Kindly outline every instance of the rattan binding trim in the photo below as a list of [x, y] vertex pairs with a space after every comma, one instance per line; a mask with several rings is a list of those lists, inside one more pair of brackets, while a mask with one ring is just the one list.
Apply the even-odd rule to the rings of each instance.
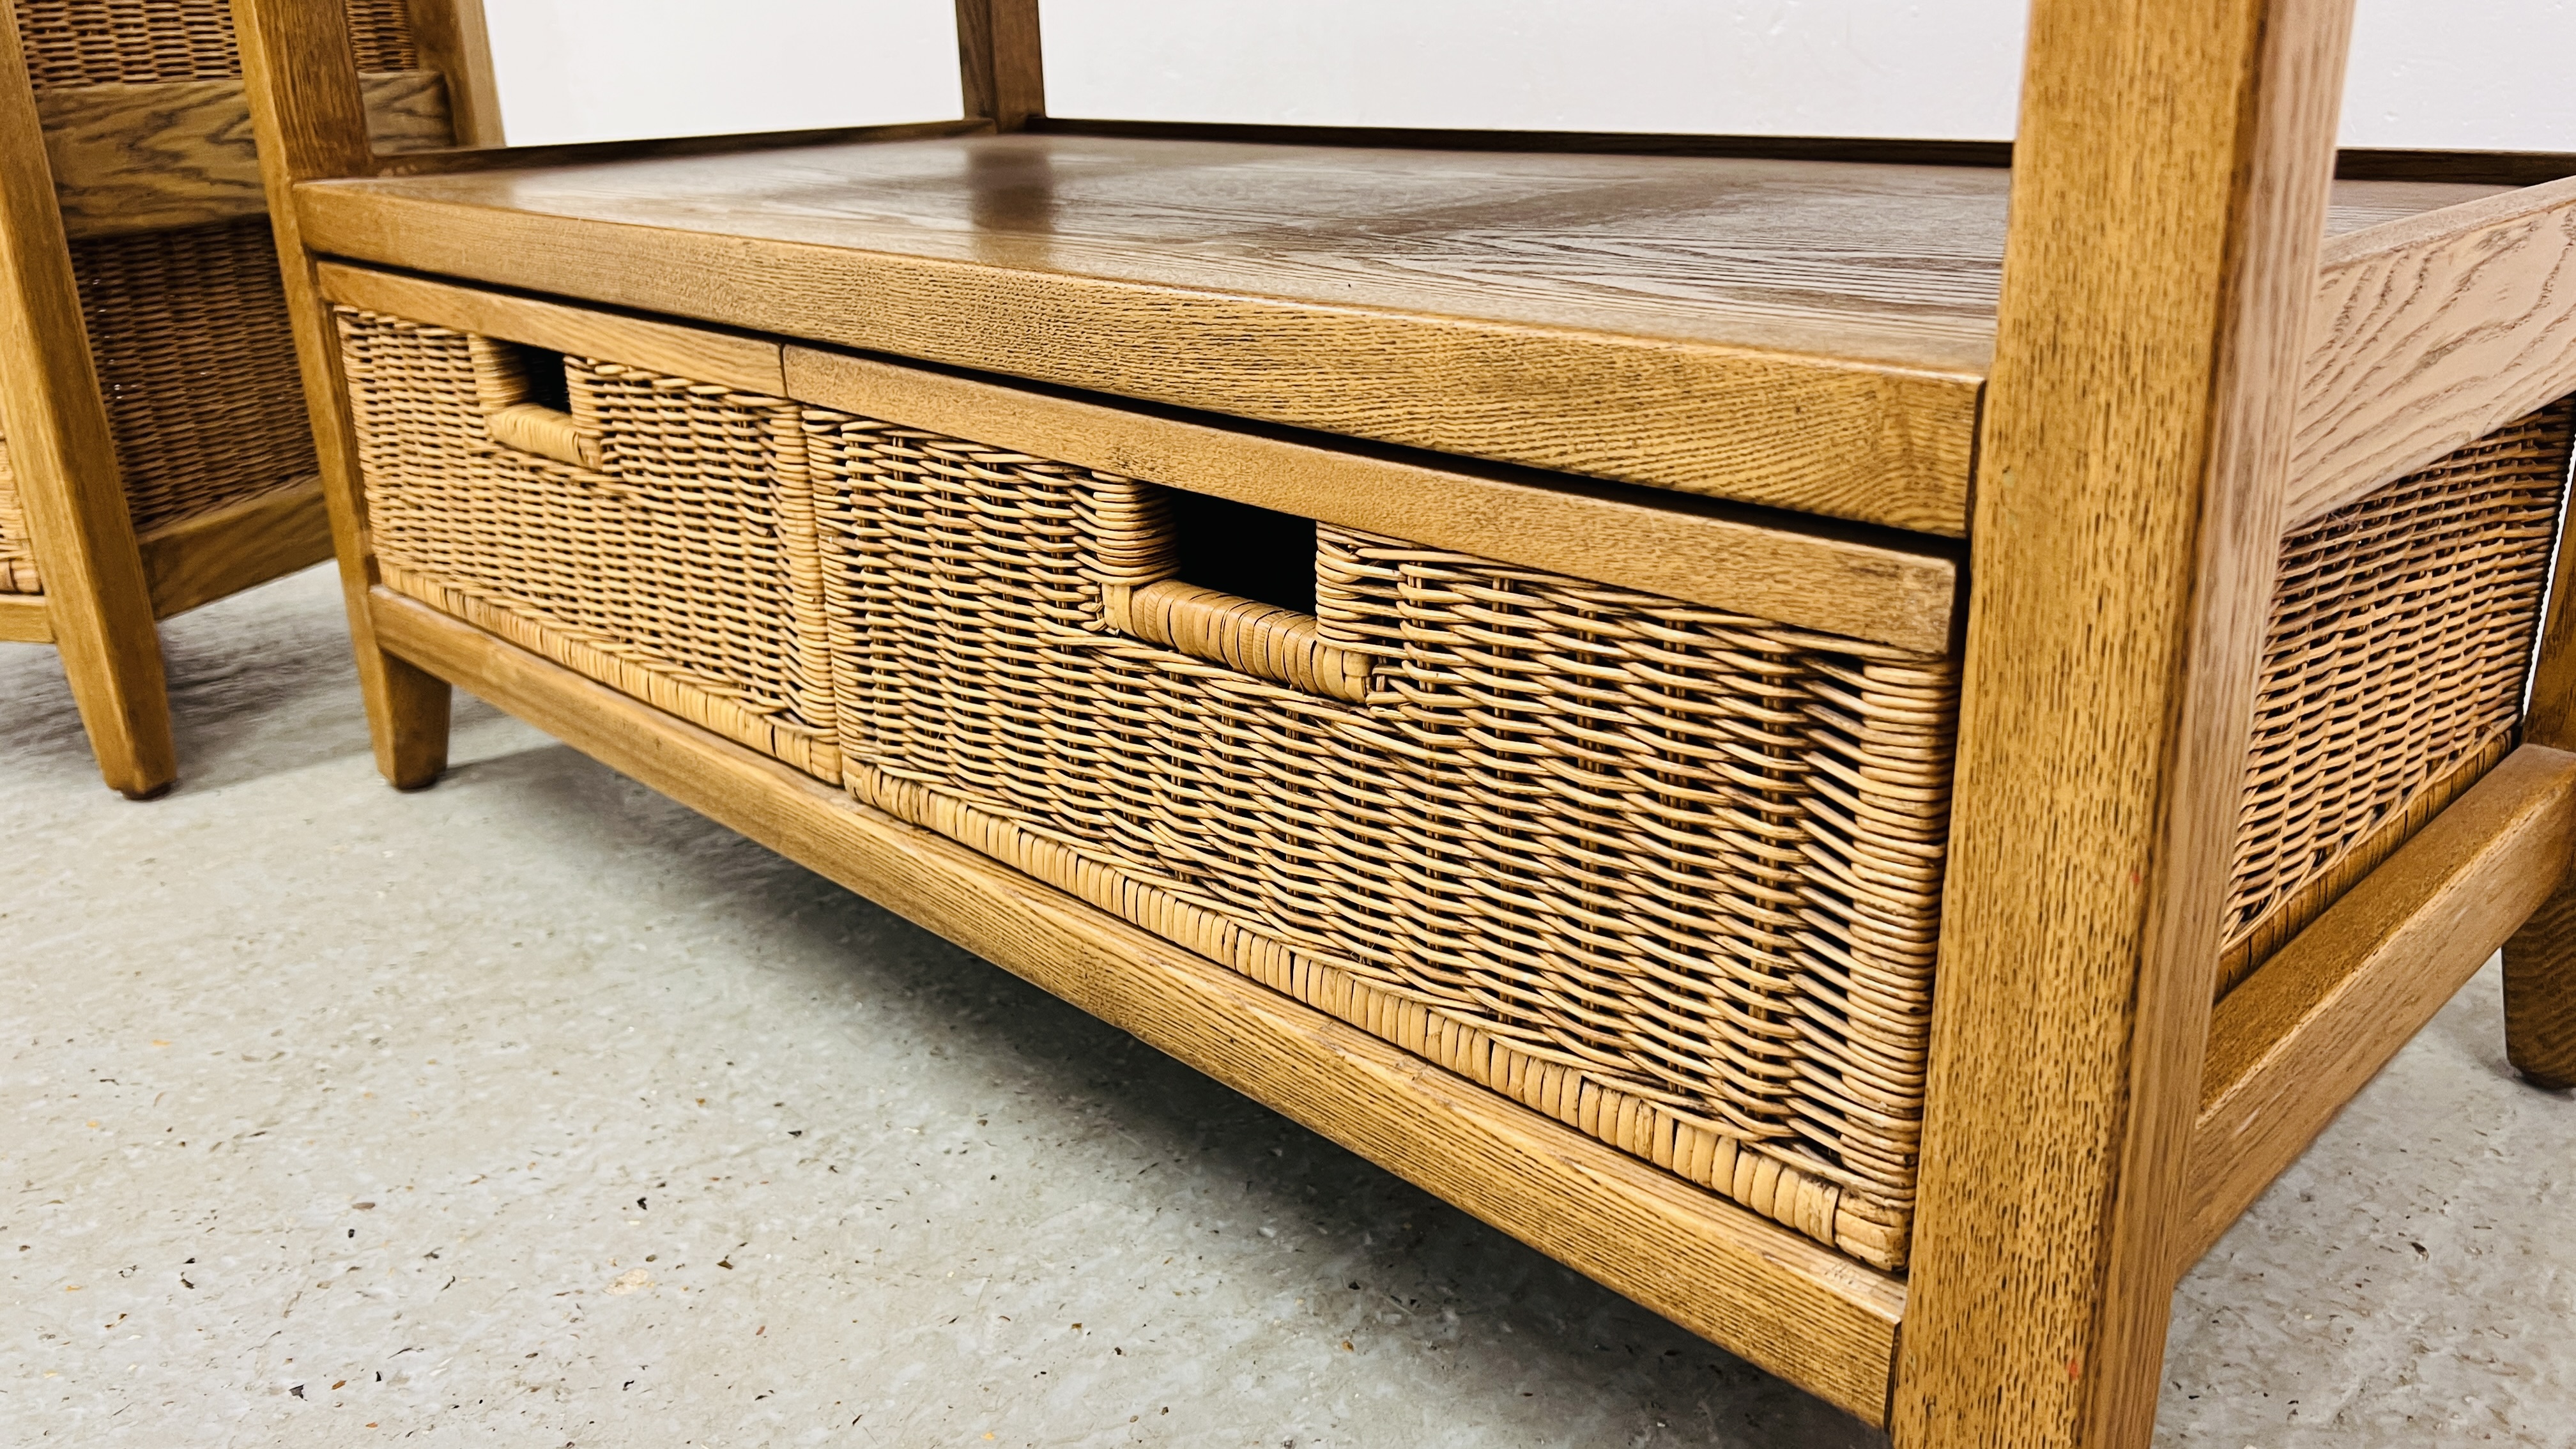
[[1452, 1014], [1362, 980], [1059, 840], [936, 791], [853, 761], [848, 784], [855, 798], [944, 835], [1476, 1082], [1867, 1262], [1894, 1268], [1903, 1260], [1908, 1217], [1726, 1136], [1562, 1062], [1531, 1054]]

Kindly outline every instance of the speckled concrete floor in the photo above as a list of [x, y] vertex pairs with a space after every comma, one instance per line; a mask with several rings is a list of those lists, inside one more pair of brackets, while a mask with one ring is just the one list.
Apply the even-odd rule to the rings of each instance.
[[[188, 776], [167, 801], [136, 807], [99, 788], [50, 652], [0, 645], [0, 821], [7, 822], [0, 919], [8, 949], [0, 1144], [0, 1442], [113, 1446], [367, 1443], [1335, 1446], [1870, 1445], [1878, 1436], [1067, 1007], [470, 701], [461, 704], [456, 773], [430, 793], [397, 796], [371, 773], [330, 581], [310, 573], [181, 619], [166, 631]], [[2564, 1209], [2576, 1104], [2517, 1085], [2502, 1066], [2493, 975], [2476, 982], [2195, 1273], [2178, 1299], [2160, 1433], [2174, 1445], [2576, 1444], [2575, 1244]]]

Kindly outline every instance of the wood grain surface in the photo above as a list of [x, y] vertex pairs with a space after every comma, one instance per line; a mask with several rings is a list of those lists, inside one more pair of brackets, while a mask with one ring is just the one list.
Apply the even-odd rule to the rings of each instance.
[[1959, 569], [1950, 549], [1902, 534], [1832, 530], [1811, 520], [1648, 492], [1591, 487], [1553, 475], [1483, 471], [1448, 457], [1370, 451], [1317, 435], [1270, 433], [1202, 416], [1182, 417], [793, 345], [786, 350], [789, 397], [1011, 450], [1203, 492], [1326, 522], [1931, 654], [1950, 651]]
[[309, 478], [197, 515], [142, 536], [139, 542], [155, 617], [164, 619], [332, 557], [327, 511], [318, 480]]
[[1996, 360], [1983, 422], [1953, 821], [1936, 986], [1910, 1302], [1892, 1420], [1897, 1445], [2139, 1447], [2152, 1439], [2183, 1194], [2269, 593], [2319, 244], [2324, 228], [2351, 0], [2040, 0], [2033, 12]]
[[163, 668], [148, 592], [44, 149], [38, 116], [15, 29], [0, 41], [0, 427], [47, 601], [48, 623], [104, 780], [128, 797], [147, 798], [167, 789], [177, 774]]
[[[1295, 426], [1955, 536], [1963, 534], [1976, 393], [1991, 355], [2008, 175], [1996, 169], [1691, 157], [1414, 151], [1053, 135], [954, 138], [316, 185], [300, 197], [317, 248], [367, 260]], [[2494, 189], [2391, 182], [2345, 184], [2333, 226], [2363, 228]]]
[[1246, 978], [935, 835], [858, 804], [835, 789], [398, 595], [376, 591], [373, 630], [389, 647], [605, 763], [903, 915], [1286, 1115], [1727, 1349], [1877, 1423], [1906, 1292], [1901, 1283]]
[[234, 0], [234, 23], [254, 127], [260, 171], [281, 261], [282, 277], [315, 443], [358, 677], [378, 769], [396, 788], [413, 789], [433, 784], [446, 765], [452, 695], [447, 682], [385, 652], [374, 639], [366, 598], [374, 570], [353, 420], [333, 326], [290, 194], [295, 183], [309, 178], [367, 175], [374, 163], [359, 76], [354, 68], [345, 14], [338, 5], [297, 0]]
[[[76, 238], [196, 226], [260, 213], [265, 205], [244, 85], [239, 79], [51, 88], [37, 94], [46, 150], [66, 231]], [[447, 146], [450, 138], [446, 94], [441, 77], [430, 70], [372, 74], [363, 79], [370, 133], [379, 148], [397, 151]]]
[[2312, 354], [2303, 388], [2289, 523], [2297, 528], [2576, 389], [2576, 177], [2383, 225], [2331, 240], [2323, 253]]
[[2188, 1234], [2176, 1267], [2193, 1263], [2312, 1141], [2348, 1100], [2432, 1017], [2562, 880], [2576, 840], [2576, 754], [2529, 744], [2516, 750], [2220, 1003], [2213, 1016], [2201, 1103], [2190, 1156]]
[[51, 643], [54, 639], [47, 603], [43, 595], [0, 595], [0, 642], [33, 643]]
[[[2001, 218], [1991, 172], [1958, 186], [1907, 168], [1881, 168], [1888, 195], [1877, 208], [1845, 206], [1788, 176], [1662, 174], [1661, 168], [1762, 168], [1795, 163], [1667, 161], [1643, 178], [1633, 158], [1497, 156], [1429, 167], [1404, 154], [1010, 136], [314, 186], [300, 200], [315, 246], [337, 254], [1290, 425], [1938, 532], [1960, 532], [1982, 336], [1974, 250]], [[1749, 214], [1799, 213], [1802, 233], [1851, 232], [1838, 257], [1762, 268], [1734, 287], [1704, 257], [1726, 196]], [[1820, 274], [1850, 278], [1864, 293], [1856, 310], [1834, 300]]]

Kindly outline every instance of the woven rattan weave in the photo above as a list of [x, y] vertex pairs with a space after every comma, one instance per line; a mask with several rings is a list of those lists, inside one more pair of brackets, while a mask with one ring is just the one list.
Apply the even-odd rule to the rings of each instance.
[[[268, 227], [263, 217], [212, 226], [89, 239], [73, 243], [73, 257], [91, 343], [135, 528], [139, 534], [306, 479], [315, 471], [314, 455]], [[40, 586], [12, 487], [0, 476], [0, 588], [36, 593]]]
[[[380, 566], [389, 585], [830, 779], [875, 806], [957, 839], [1880, 1267], [1904, 1265], [1911, 1217], [1957, 690], [1952, 662], [1328, 526], [1313, 527], [1313, 618], [1183, 586], [1165, 488], [817, 408], [343, 309], [340, 321]], [[2531, 640], [2575, 411], [2562, 404], [2371, 495], [2287, 541], [2230, 917], [2232, 943], [2275, 943], [2496, 757]], [[561, 412], [530, 402], [556, 365], [568, 379]]]
[[[18, 28], [31, 80], [37, 89], [96, 84], [228, 79], [241, 74], [229, 7], [225, 0], [14, 0]], [[417, 67], [405, 0], [345, 0], [353, 50], [360, 71], [404, 70]]]
[[2506, 752], [2511, 742], [2548, 575], [2550, 548], [2576, 424], [2576, 401], [2562, 401], [2320, 519], [2283, 543], [2226, 918], [2227, 960], [2219, 987], [2231, 987]]
[[1151, 584], [1171, 563], [1155, 487], [866, 422], [815, 417], [813, 461], [824, 525], [849, 784], [863, 799], [976, 844], [1366, 1026], [1418, 1012], [1443, 1062], [1882, 1263], [1901, 1252], [1932, 960], [1954, 687], [1947, 663], [1338, 529], [1317, 531], [1317, 619], [1324, 639], [1379, 663], [1364, 706], [1273, 684], [1120, 634], [1103, 606], [1103, 584]]
[[[339, 326], [368, 483], [371, 527], [386, 584], [515, 639], [719, 732], [832, 779], [836, 777], [818, 565], [796, 408], [784, 402], [603, 363], [520, 360], [512, 350], [453, 332], [343, 310]], [[494, 442], [493, 416], [528, 405], [529, 372], [549, 365], [569, 372], [567, 428], [595, 442], [598, 468], [542, 456]]]

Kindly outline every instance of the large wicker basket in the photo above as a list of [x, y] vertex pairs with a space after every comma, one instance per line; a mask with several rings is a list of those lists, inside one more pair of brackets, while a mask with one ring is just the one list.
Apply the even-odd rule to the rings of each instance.
[[[1878, 1267], [1903, 1267], [1911, 1224], [1956, 715], [1955, 662], [1289, 517], [1205, 520], [1185, 477], [1150, 483], [597, 359], [564, 358], [561, 409], [541, 401], [555, 357], [370, 312], [340, 312], [380, 566], [387, 585], [845, 786], [862, 801], [958, 840]], [[2231, 960], [2259, 960], [2501, 754], [2516, 720], [2576, 413], [2557, 404], [2286, 539], [2228, 914]], [[1210, 586], [1191, 530], [1221, 527], [1275, 567], [1230, 593]]]
[[[316, 466], [270, 230], [263, 217], [203, 226], [74, 241], [73, 263], [135, 531], [144, 534], [306, 479]], [[223, 79], [241, 73], [227, 5], [223, 0], [16, 0], [16, 19], [30, 77], [36, 89]], [[350, 28], [362, 70], [416, 68], [404, 0], [349, 0]], [[31, 594], [43, 591], [13, 479], [0, 441], [0, 592]]]

